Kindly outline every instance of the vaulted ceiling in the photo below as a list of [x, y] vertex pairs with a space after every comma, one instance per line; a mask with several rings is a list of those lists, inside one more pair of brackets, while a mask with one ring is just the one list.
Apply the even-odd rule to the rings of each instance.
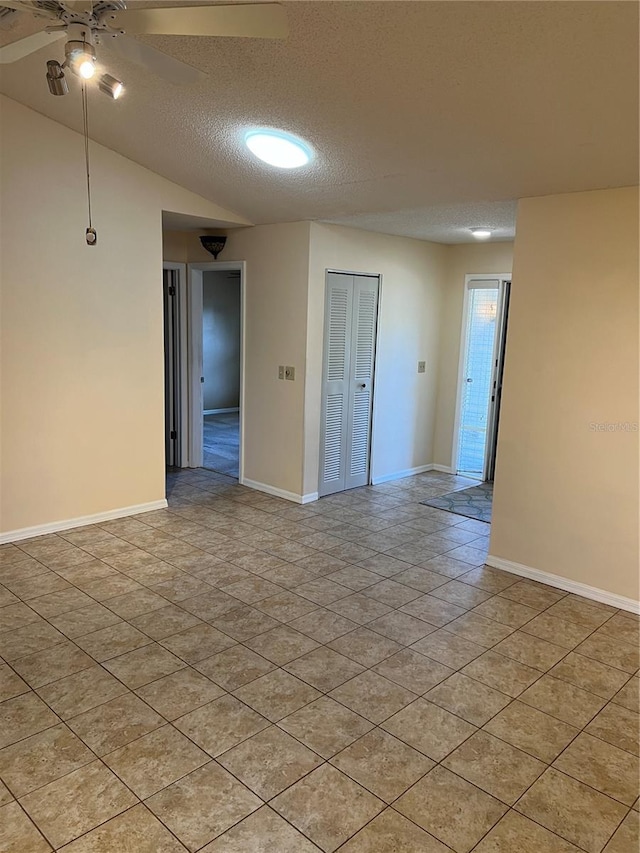
[[[491, 224], [503, 240], [513, 235], [516, 198], [636, 184], [638, 180], [638, 4], [633, 2], [566, 2], [562, 0], [449, 2], [285, 1], [291, 31], [288, 40], [147, 36], [140, 39], [208, 73], [207, 79], [191, 87], [174, 86], [118, 56], [107, 44], [99, 47], [99, 60], [126, 83], [126, 95], [115, 103], [97, 93], [89, 99], [92, 138], [154, 171], [258, 223], [318, 219], [444, 242], [467, 241], [471, 226]], [[45, 83], [45, 59], [63, 57], [62, 42], [2, 68], [1, 89], [5, 94], [78, 131], [82, 127], [78, 85], [67, 98], [52, 98]], [[310, 166], [288, 173], [258, 164], [243, 147], [244, 130], [263, 125], [291, 131], [310, 141], [317, 154]], [[3, 44], [34, 30], [33, 19], [22, 13], [13, 27], [0, 35]]]

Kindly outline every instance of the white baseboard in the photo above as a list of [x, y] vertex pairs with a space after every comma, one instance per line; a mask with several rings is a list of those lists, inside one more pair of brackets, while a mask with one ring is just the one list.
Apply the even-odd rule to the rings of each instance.
[[316, 492], [303, 495], [280, 489], [273, 486], [244, 478], [240, 480], [240, 484], [273, 496], [282, 498], [289, 501], [299, 504], [307, 504], [318, 500], [318, 493]]
[[404, 478], [433, 470], [435, 468], [431, 463], [426, 465], [418, 466], [414, 468], [379, 476], [372, 476], [372, 485], [376, 485]]
[[437, 471], [443, 473], [452, 474], [454, 473], [453, 469], [449, 466], [438, 464], [434, 463], [431, 467], [432, 470]]
[[210, 415], [228, 413], [232, 413], [239, 412], [239, 407], [233, 407], [229, 408], [225, 408], [205, 409], [203, 411], [203, 415]]
[[121, 508], [86, 516], [13, 530], [0, 534], [0, 544], [5, 544], [74, 528], [96, 524], [101, 522], [139, 514], [165, 508], [169, 505], [166, 499]]
[[640, 615], [640, 602], [599, 588], [568, 579], [564, 577], [533, 568], [492, 555], [487, 556], [486, 565], [537, 581], [592, 600], [635, 613]]

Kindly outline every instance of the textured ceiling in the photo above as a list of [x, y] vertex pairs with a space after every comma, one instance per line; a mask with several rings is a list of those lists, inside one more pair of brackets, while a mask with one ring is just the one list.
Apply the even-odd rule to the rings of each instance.
[[[446, 242], [466, 241], [469, 226], [495, 224], [504, 240], [513, 233], [513, 200], [522, 197], [635, 184], [638, 178], [638, 4], [633, 2], [527, 2], [452, 2], [333, 2], [286, 2], [291, 37], [284, 41], [147, 36], [140, 39], [208, 72], [208, 79], [188, 89], [168, 84], [101, 46], [98, 59], [127, 84], [126, 97], [115, 103], [97, 93], [89, 99], [92, 138], [178, 183], [258, 223], [318, 219]], [[57, 44], [2, 69], [2, 92], [77, 130], [81, 125], [78, 86], [65, 98], [50, 97], [44, 78], [46, 58], [63, 58], [63, 45]], [[244, 130], [255, 125], [268, 125], [297, 133], [311, 143], [318, 154], [310, 167], [285, 173], [254, 162], [240, 143]], [[23, 19], [0, 39], [11, 42], [32, 28], [33, 20]]]

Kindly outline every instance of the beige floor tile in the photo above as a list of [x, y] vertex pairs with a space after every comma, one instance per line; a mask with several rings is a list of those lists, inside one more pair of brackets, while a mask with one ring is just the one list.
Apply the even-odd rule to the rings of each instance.
[[184, 853], [185, 847], [150, 813], [144, 805], [139, 804], [102, 824], [63, 848], [64, 853], [166, 853]]
[[520, 695], [519, 700], [563, 721], [580, 728], [584, 727], [599, 711], [606, 704], [605, 700], [570, 683], [546, 674]]
[[12, 802], [0, 808], [0, 824], [2, 828], [0, 836], [0, 850], [4, 853], [42, 853], [49, 853], [52, 848], [27, 816], [18, 803]]
[[94, 603], [85, 607], [56, 615], [48, 618], [57, 629], [67, 637], [73, 639], [109, 627], [122, 623], [121, 618], [100, 603]]
[[366, 627], [357, 627], [356, 629], [341, 636], [329, 643], [329, 647], [366, 667], [371, 667], [402, 649], [402, 645], [387, 637], [373, 631]]
[[335, 699], [355, 712], [375, 723], [379, 723], [391, 716], [416, 698], [416, 694], [371, 671], [366, 671], [337, 688], [331, 692], [331, 697]]
[[44, 594], [69, 589], [71, 585], [56, 573], [51, 571], [45, 570], [44, 572], [31, 576], [23, 577], [21, 571], [16, 579], [11, 579], [5, 578], [3, 582], [5, 586], [21, 599], [27, 601], [33, 598], [39, 597]]
[[309, 652], [318, 647], [318, 643], [306, 635], [287, 625], [281, 625], [246, 641], [246, 645], [253, 649], [274, 664], [281, 666]]
[[234, 640], [211, 625], [201, 624], [187, 629], [162, 640], [160, 644], [187, 663], [193, 664], [234, 645]]
[[480, 839], [502, 816], [508, 809], [504, 804], [442, 767], [436, 767], [415, 785], [394, 804], [395, 809], [458, 853], [468, 853]]
[[452, 674], [453, 670], [428, 658], [416, 651], [407, 648], [384, 660], [375, 667], [374, 671], [390, 680], [395, 682], [417, 694], [423, 694]]
[[396, 853], [447, 853], [450, 849], [420, 828], [393, 810], [389, 808], [375, 818], [354, 836], [340, 849], [340, 853], [381, 853], [385, 851]]
[[321, 764], [321, 758], [278, 727], [270, 726], [217, 758], [218, 762], [244, 783], [250, 789], [264, 800], [269, 800]]
[[201, 850], [201, 853], [258, 853], [317, 853], [319, 848], [303, 836], [293, 827], [267, 806], [263, 806]]
[[[398, 608], [407, 603], [420, 597], [423, 591], [427, 593], [428, 589], [421, 590], [404, 582], [410, 579], [414, 584], [422, 581], [424, 586], [431, 587], [428, 582], [428, 571], [417, 569], [401, 582], [396, 579], [386, 579], [366, 589], [364, 594], [393, 608]], [[417, 577], [417, 573], [423, 573], [425, 577], [421, 579]]]
[[611, 701], [615, 704], [620, 705], [630, 710], [640, 712], [640, 681], [637, 676], [633, 676], [615, 695]]
[[126, 693], [68, 720], [68, 725], [98, 756], [102, 756], [164, 725], [164, 719], [133, 694]]
[[589, 853], [599, 853], [627, 813], [627, 807], [566, 775], [550, 768], [542, 775], [517, 803], [516, 810]]
[[537, 610], [543, 610], [555, 603], [564, 597], [565, 593], [560, 590], [531, 581], [524, 580], [512, 585], [500, 592], [500, 596], [531, 607]]
[[75, 642], [98, 662], [103, 662], [109, 659], [150, 643], [150, 639], [135, 628], [125, 622], [120, 623], [76, 638]]
[[540, 677], [540, 671], [527, 666], [521, 663], [491, 651], [487, 651], [481, 656], [464, 667], [463, 673], [500, 691], [515, 698]]
[[198, 769], [156, 794], [147, 801], [147, 805], [168, 828], [192, 851], [197, 850], [261, 806], [263, 802], [214, 761]]
[[390, 613], [392, 609], [387, 605], [368, 597], [359, 591], [351, 595], [332, 603], [328, 608], [342, 616], [362, 626]]
[[320, 647], [300, 657], [283, 667], [288, 672], [324, 693], [329, 691], [359, 674], [363, 671], [363, 667], [349, 658], [344, 656], [333, 650], [325, 647]]
[[[372, 586], [380, 581], [381, 576], [375, 572], [369, 570], [362, 566], [352, 565], [348, 565], [340, 569], [329, 575], [329, 579], [342, 585], [354, 591], [361, 591]], [[402, 563], [403, 567], [406, 568], [406, 564]]]
[[137, 799], [114, 774], [99, 761], [94, 762], [72, 772], [23, 797], [20, 802], [34, 822], [54, 847], [60, 847], [135, 804]]
[[95, 665], [95, 661], [71, 642], [65, 642], [28, 656], [16, 660], [13, 665], [21, 677], [33, 688], [40, 687]]
[[629, 619], [625, 613], [619, 613], [614, 615], [597, 630], [596, 634], [608, 636], [614, 639], [636, 645], [640, 644], [640, 624], [637, 620]]
[[20, 602], [0, 608], [0, 633], [14, 630], [36, 622], [42, 624], [42, 620], [38, 613], [22, 602]]
[[104, 663], [105, 668], [131, 689], [147, 684], [184, 667], [184, 662], [166, 649], [156, 643], [152, 643], [112, 659]]
[[640, 820], [637, 812], [630, 811], [607, 845], [604, 849], [604, 853], [628, 853], [633, 852], [640, 848]]
[[481, 683], [469, 678], [461, 673], [455, 673], [446, 680], [429, 691], [424, 698], [460, 717], [475, 726], [482, 726], [496, 714], [510, 703], [510, 697]]
[[141, 585], [132, 579], [124, 575], [119, 574], [109, 576], [92, 582], [83, 586], [83, 590], [95, 600], [106, 604], [109, 600], [118, 596], [142, 589]]
[[551, 615], [547, 612], [543, 612], [520, 628], [526, 633], [533, 635], [569, 650], [573, 649], [591, 633], [592, 629], [568, 620]]
[[389, 803], [396, 799], [434, 766], [433, 762], [417, 751], [380, 729], [374, 729], [331, 759], [332, 764], [377, 796]]
[[444, 760], [443, 765], [493, 796], [510, 805], [514, 803], [545, 769], [546, 764], [481, 730], [467, 740]]
[[356, 623], [322, 607], [310, 613], [294, 620], [289, 623], [290, 627], [308, 636], [319, 643], [329, 643], [339, 637], [346, 634], [357, 627]]
[[128, 692], [126, 687], [100, 666], [95, 666], [37, 689], [38, 693], [52, 709], [64, 719], [74, 716]]
[[467, 612], [465, 608], [456, 605], [432, 596], [433, 595], [426, 595], [417, 599], [402, 607], [401, 611], [407, 613], [423, 620], [437, 627], [442, 627]]
[[5, 663], [0, 666], [0, 702], [4, 701], [29, 691], [28, 685]]
[[302, 596], [319, 605], [326, 605], [352, 594], [352, 591], [348, 588], [337, 583], [325, 577], [319, 577], [309, 581], [299, 586], [295, 587], [296, 594]]
[[59, 723], [58, 718], [36, 694], [29, 692], [7, 700], [0, 704], [0, 747], [4, 747], [44, 730]]
[[432, 596], [443, 600], [467, 610], [481, 604], [491, 598], [492, 594], [472, 585], [466, 584], [458, 580], [451, 580], [444, 585], [439, 587], [431, 593]]
[[413, 644], [412, 648], [432, 659], [455, 670], [462, 667], [482, 654], [486, 651], [485, 647], [481, 646], [466, 639], [455, 635], [444, 629], [439, 629]]
[[244, 642], [279, 625], [278, 620], [265, 613], [248, 606], [243, 606], [229, 611], [211, 620], [217, 628], [237, 641]]
[[636, 673], [640, 665], [640, 646], [611, 638], [605, 635], [600, 635], [596, 632], [589, 637], [578, 646], [575, 651], [584, 656], [632, 674]]
[[592, 721], [586, 728], [586, 732], [610, 744], [640, 756], [640, 715], [636, 712], [610, 702]]
[[214, 757], [226, 751], [269, 725], [268, 721], [234, 697], [225, 695], [175, 720], [174, 725], [207, 752]]
[[359, 830], [384, 808], [384, 803], [336, 769], [324, 764], [274, 799], [271, 803], [272, 807], [313, 841], [326, 853], [332, 853], [345, 841]]
[[560, 646], [551, 643], [521, 631], [516, 631], [495, 646], [494, 651], [513, 659], [542, 672], [546, 672], [567, 654], [567, 650]]
[[517, 579], [509, 573], [494, 569], [487, 566], [483, 566], [471, 570], [465, 573], [460, 579], [465, 583], [477, 586], [485, 591], [497, 594], [510, 587], [512, 587], [517, 583]]
[[105, 603], [107, 607], [123, 619], [131, 619], [143, 614], [158, 610], [167, 606], [167, 600], [157, 593], [147, 589], [139, 588], [136, 590], [109, 598]]
[[9, 785], [14, 796], [19, 797], [93, 761], [96, 756], [63, 724], [48, 729], [0, 750], [0, 777]]
[[611, 699], [630, 677], [622, 671], [576, 653], [571, 652], [550, 671], [550, 675], [568, 682], [591, 692], [605, 699]]
[[236, 645], [196, 664], [196, 669], [227, 690], [234, 690], [275, 669], [275, 665], [260, 655], [241, 645]]
[[399, 610], [395, 610], [371, 622], [366, 626], [371, 630], [397, 642], [404, 646], [411, 644], [433, 632], [435, 627], [421, 619]]
[[435, 761], [440, 761], [476, 731], [475, 727], [445, 710], [423, 699], [419, 699], [399, 712], [382, 724], [382, 728], [394, 735]]
[[508, 599], [501, 596], [494, 596], [494, 597], [480, 604], [475, 608], [474, 612], [481, 615], [513, 628], [519, 628], [535, 617], [539, 614], [540, 610]]
[[[450, 579], [445, 576], [418, 566], [412, 566], [398, 573], [393, 576], [393, 580], [397, 583], [405, 585], [417, 592], [425, 594], [447, 583]], [[398, 604], [393, 605], [398, 607], [420, 597], [419, 595], [413, 595], [412, 598], [408, 598]]]
[[256, 603], [256, 608], [269, 616], [282, 622], [287, 622], [300, 617], [315, 610], [318, 606], [314, 602], [300, 596], [291, 591], [283, 591], [262, 600]]
[[545, 829], [541, 826], [514, 811], [509, 811], [474, 849], [474, 853], [579, 853], [579, 848]]
[[282, 592], [282, 588], [260, 577], [251, 576], [223, 587], [223, 590], [235, 598], [247, 604], [252, 604], [279, 593]]
[[468, 612], [447, 624], [446, 631], [488, 648], [493, 647], [512, 633], [514, 629], [472, 612]]
[[0, 634], [0, 655], [5, 661], [12, 662], [18, 659], [51, 647], [65, 641], [65, 637], [46, 621], [40, 620]]
[[169, 725], [157, 729], [118, 749], [104, 756], [103, 760], [141, 799], [145, 799], [188, 773], [210, 761], [210, 757], [174, 728]]
[[322, 697], [281, 720], [277, 725], [325, 758], [329, 758], [372, 729], [373, 724], [328, 697]]
[[547, 610], [548, 615], [558, 617], [594, 630], [607, 621], [615, 611], [602, 605], [569, 594]]
[[579, 729], [574, 727], [519, 701], [514, 701], [484, 726], [484, 730], [508, 743], [549, 764], [553, 761], [578, 733]]
[[640, 792], [640, 763], [637, 757], [586, 733], [581, 733], [567, 748], [555, 762], [554, 767], [580, 781], [629, 806], [634, 803]]
[[156, 641], [203, 623], [195, 616], [175, 604], [168, 604], [167, 606], [151, 612], [134, 617], [130, 620], [131, 624]]
[[0, 806], [6, 805], [8, 803], [13, 801], [14, 797], [4, 784], [0, 780]]
[[188, 666], [135, 690], [137, 695], [167, 719], [172, 721], [218, 698], [224, 694], [223, 689], [200, 673]]
[[236, 696], [260, 714], [272, 722], [276, 722], [301, 707], [319, 697], [320, 693], [309, 685], [282, 670], [277, 670], [260, 677], [251, 683], [234, 691]]

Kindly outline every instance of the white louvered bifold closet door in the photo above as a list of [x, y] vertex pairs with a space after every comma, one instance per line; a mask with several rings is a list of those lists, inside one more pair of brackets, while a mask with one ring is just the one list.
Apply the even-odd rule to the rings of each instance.
[[369, 468], [377, 312], [379, 281], [377, 277], [328, 272], [325, 311], [325, 332], [321, 423], [320, 496], [367, 484], [369, 480]]

